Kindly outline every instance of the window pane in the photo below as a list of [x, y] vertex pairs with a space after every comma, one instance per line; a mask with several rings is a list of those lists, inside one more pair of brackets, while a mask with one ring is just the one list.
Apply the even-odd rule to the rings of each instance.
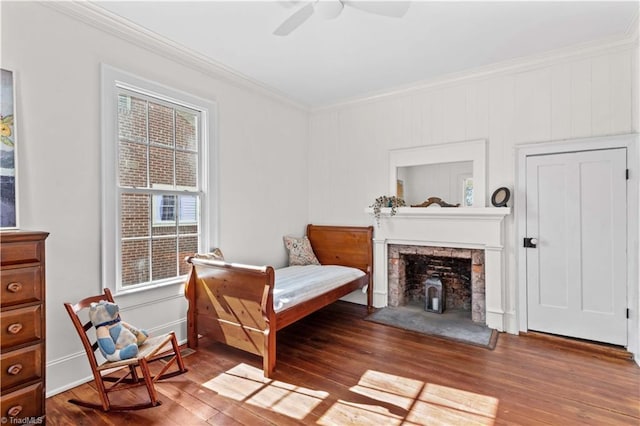
[[174, 147], [173, 116], [173, 109], [165, 106], [149, 102], [149, 142]]
[[125, 193], [121, 195], [121, 229], [123, 238], [134, 237], [140, 237], [149, 236], [149, 230], [151, 217], [150, 210], [150, 196], [146, 194], [135, 194]]
[[154, 281], [177, 276], [177, 238], [163, 238], [161, 239], [154, 239], [152, 242], [152, 254], [153, 258], [152, 275]]
[[198, 218], [198, 197], [189, 195], [187, 196], [179, 196], [179, 220], [180, 224], [186, 224], [193, 223], [197, 222]]
[[198, 158], [197, 154], [176, 151], [176, 185], [179, 187], [186, 187], [196, 189], [197, 185], [197, 164]]
[[159, 197], [160, 201], [160, 221], [175, 221], [176, 217], [176, 197], [171, 195], [163, 195]]
[[152, 228], [152, 234], [153, 236], [176, 235], [177, 228], [175, 224], [176, 223], [170, 223], [168, 224], [155, 224]]
[[180, 271], [180, 275], [186, 275], [189, 271], [189, 264], [184, 260], [188, 256], [192, 256], [198, 252], [198, 236], [180, 236], [179, 239], [179, 256], [178, 256]]
[[150, 281], [149, 270], [149, 240], [129, 240], [127, 241], [122, 241], [121, 265], [122, 277], [122, 285], [124, 286], [142, 283]]
[[177, 197], [174, 195], [155, 195], [153, 198], [153, 220], [152, 233], [154, 236], [161, 235], [176, 235], [177, 217]]
[[150, 151], [149, 172], [151, 187], [157, 187], [157, 185], [173, 187], [174, 183], [173, 179], [174, 173], [174, 164], [173, 162], [174, 150], [151, 146]]
[[133, 187], [142, 188], [147, 187], [147, 146], [142, 144], [120, 141], [119, 158], [119, 179], [121, 187]]
[[189, 150], [193, 151], [197, 150], [197, 124], [198, 126], [197, 115], [182, 111], [176, 111], [176, 148]]
[[146, 143], [147, 139], [147, 122], [146, 113], [147, 101], [124, 94], [118, 96], [118, 131], [120, 140], [125, 140]]
[[179, 207], [179, 213], [178, 222], [180, 235], [193, 234], [197, 234], [199, 231], [199, 205], [197, 196], [180, 196], [179, 199], [180, 204]]

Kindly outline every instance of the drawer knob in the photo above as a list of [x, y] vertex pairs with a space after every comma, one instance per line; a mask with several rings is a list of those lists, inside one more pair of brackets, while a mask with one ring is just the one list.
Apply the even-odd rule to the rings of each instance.
[[13, 323], [15, 324], [10, 324], [7, 329], [9, 333], [15, 335], [19, 333], [22, 330], [23, 326], [21, 323]]
[[8, 374], [13, 375], [18, 375], [21, 371], [23, 369], [23, 365], [19, 363], [12, 365], [7, 369]]
[[7, 289], [9, 292], [16, 293], [20, 292], [22, 289], [22, 284], [19, 282], [12, 282], [7, 285]]
[[7, 411], [8, 416], [11, 417], [16, 417], [22, 412], [23, 408], [21, 405], [17, 405], [12, 407]]

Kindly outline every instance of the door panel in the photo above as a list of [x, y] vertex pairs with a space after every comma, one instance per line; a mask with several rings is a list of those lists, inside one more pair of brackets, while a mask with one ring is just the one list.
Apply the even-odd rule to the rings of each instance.
[[626, 345], [626, 182], [626, 149], [603, 150], [527, 157], [527, 237], [538, 238], [537, 248], [527, 248], [528, 329], [622, 345]]
[[[551, 164], [543, 164], [538, 167], [538, 188], [555, 188], [555, 190], [538, 192], [538, 212], [540, 219], [536, 223], [538, 230], [530, 235], [553, 235], [554, 239], [544, 239], [539, 241], [538, 246], [543, 245], [544, 249], [536, 252], [540, 258], [539, 262], [544, 265], [545, 269], [539, 269], [539, 280], [538, 295], [539, 303], [544, 306], [568, 307], [567, 252], [565, 248], [567, 244], [566, 225], [567, 210], [562, 196], [566, 191], [565, 164]], [[551, 215], [556, 215], [557, 220], [548, 220]]]
[[581, 249], [582, 255], [581, 270], [583, 287], [581, 292], [582, 300], [582, 309], [587, 312], [613, 314], [614, 288], [600, 285], [611, 279], [612, 271], [616, 271], [613, 256], [615, 250], [616, 236], [612, 221], [615, 220], [615, 210], [623, 207], [608, 204], [613, 201], [613, 193], [610, 199], [602, 196], [615, 189], [613, 171], [607, 162], [587, 162], [580, 165], [581, 203], [581, 211], [589, 213], [581, 216]]

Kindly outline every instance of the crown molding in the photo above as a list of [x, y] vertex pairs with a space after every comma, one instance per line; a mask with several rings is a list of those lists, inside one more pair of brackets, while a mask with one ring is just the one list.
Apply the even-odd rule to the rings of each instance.
[[331, 104], [310, 108], [311, 113], [326, 111], [366, 104], [382, 100], [406, 96], [415, 92], [453, 85], [469, 81], [485, 79], [501, 75], [523, 72], [562, 62], [626, 50], [638, 47], [638, 14], [635, 15], [634, 24], [630, 25], [624, 35], [611, 37], [582, 44], [574, 45], [529, 56], [516, 58], [487, 65], [418, 82], [370, 93], [366, 95], [351, 98]]
[[49, 8], [89, 25], [94, 28], [117, 37], [166, 58], [180, 63], [216, 79], [222, 80], [242, 89], [248, 89], [291, 107], [308, 112], [309, 106], [294, 100], [277, 90], [230, 68], [178, 43], [172, 41], [160, 35], [85, 0], [73, 0], [71, 1], [40, 1], [39, 3]]

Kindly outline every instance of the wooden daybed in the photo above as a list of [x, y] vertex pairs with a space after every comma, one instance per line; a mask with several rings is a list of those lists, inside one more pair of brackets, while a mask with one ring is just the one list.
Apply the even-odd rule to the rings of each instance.
[[275, 271], [271, 266], [250, 266], [190, 257], [191, 270], [185, 289], [185, 295], [189, 303], [187, 316], [188, 338], [188, 347], [195, 349], [198, 344], [198, 336], [204, 336], [263, 357], [263, 368], [265, 377], [271, 377], [276, 365], [276, 331], [283, 328], [352, 292], [366, 287], [368, 310], [372, 309], [373, 281], [373, 270], [372, 227], [348, 227], [307, 225], [307, 234], [316, 257], [322, 265], [338, 265], [356, 268], [364, 272], [362, 277], [308, 300], [279, 311], [274, 310], [273, 295]]

